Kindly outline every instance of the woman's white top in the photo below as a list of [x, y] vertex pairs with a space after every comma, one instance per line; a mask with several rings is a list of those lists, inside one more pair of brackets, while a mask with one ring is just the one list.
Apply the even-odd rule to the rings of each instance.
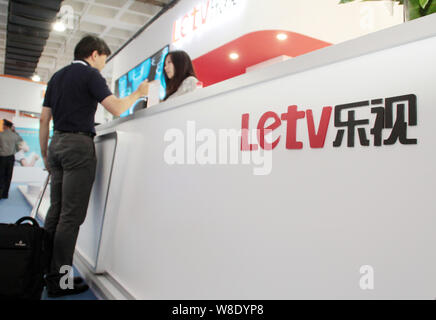
[[195, 77], [191, 76], [187, 78], [180, 84], [180, 85], [176, 92], [175, 92], [170, 96], [169, 96], [167, 100], [193, 91], [198, 88], [197, 87], [198, 79]]

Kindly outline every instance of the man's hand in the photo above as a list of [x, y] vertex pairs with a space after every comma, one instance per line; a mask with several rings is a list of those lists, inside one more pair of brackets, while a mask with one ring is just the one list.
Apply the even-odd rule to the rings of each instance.
[[148, 80], [146, 80], [142, 82], [139, 86], [137, 90], [140, 95], [143, 96], [147, 96], [148, 94], [149, 89], [149, 85]]
[[50, 169], [48, 165], [48, 160], [47, 156], [43, 156], [43, 160], [45, 168], [45, 170], [49, 172], [50, 174]]
[[137, 100], [144, 96], [148, 96], [149, 86], [148, 80], [144, 80], [133, 93], [126, 97], [122, 98], [118, 98], [114, 95], [111, 95], [105, 98], [101, 103], [105, 109], [115, 116], [119, 116], [132, 106]]

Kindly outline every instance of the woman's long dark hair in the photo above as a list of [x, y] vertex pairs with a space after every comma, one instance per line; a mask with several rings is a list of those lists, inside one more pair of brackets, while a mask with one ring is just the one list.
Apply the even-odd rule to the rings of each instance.
[[171, 56], [172, 62], [174, 66], [174, 75], [172, 79], [169, 79], [165, 71], [164, 72], [165, 79], [166, 83], [166, 95], [165, 100], [178, 90], [179, 87], [184, 80], [189, 77], [192, 76], [197, 78], [192, 62], [189, 56], [186, 52], [182, 51], [172, 51], [165, 57], [164, 66], [168, 56]]

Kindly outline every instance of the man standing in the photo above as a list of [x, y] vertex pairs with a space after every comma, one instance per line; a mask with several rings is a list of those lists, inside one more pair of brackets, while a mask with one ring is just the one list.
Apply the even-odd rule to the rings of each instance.
[[[75, 47], [74, 56], [75, 60], [69, 65], [55, 73], [49, 81], [43, 105], [40, 122], [40, 141], [41, 153], [46, 167], [51, 174], [51, 205], [45, 220], [45, 229], [53, 236], [53, 253], [49, 272], [46, 277], [48, 296], [55, 297], [84, 292], [89, 288], [76, 278], [74, 288], [66, 288], [60, 284], [66, 270], [71, 270], [74, 252], [80, 226], [85, 219], [91, 191], [95, 176], [96, 164], [95, 148], [93, 139], [95, 135], [94, 120], [97, 104], [101, 103], [111, 114], [118, 116], [127, 110], [139, 98], [148, 94], [148, 85], [146, 81], [140, 84], [137, 90], [129, 96], [122, 99], [117, 98], [112, 94], [100, 72], [104, 68], [107, 58], [110, 54], [110, 50], [104, 41], [94, 36], [85, 36]], [[49, 147], [47, 149], [50, 121], [53, 117], [54, 124], [54, 133]]]
[[7, 199], [12, 178], [15, 159], [14, 155], [19, 148], [20, 141], [22, 143], [22, 138], [18, 135], [12, 131], [13, 123], [3, 118], [3, 130], [0, 134], [0, 199]]

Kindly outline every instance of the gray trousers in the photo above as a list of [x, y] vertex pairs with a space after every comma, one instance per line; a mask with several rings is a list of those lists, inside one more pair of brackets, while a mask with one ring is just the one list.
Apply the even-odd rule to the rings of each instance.
[[53, 236], [53, 251], [49, 275], [59, 275], [61, 266], [72, 266], [74, 251], [80, 227], [85, 219], [91, 191], [95, 176], [96, 165], [95, 146], [92, 138], [84, 135], [69, 133], [55, 133], [48, 149], [48, 164], [51, 175], [51, 204], [47, 214], [44, 227]]

